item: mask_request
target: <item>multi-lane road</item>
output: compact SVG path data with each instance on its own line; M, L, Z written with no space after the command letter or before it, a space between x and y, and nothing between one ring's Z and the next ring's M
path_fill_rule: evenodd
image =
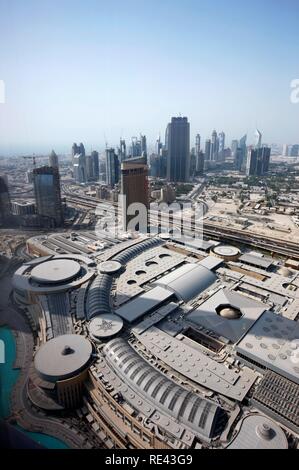
M254 233L249 230L243 230L231 229L222 225L203 220L203 236L221 241L235 243L244 244L254 248L258 248L269 252L288 257L299 259L299 249L298 244L290 241L280 240L275 237L266 237L261 234ZM102 206L108 212L111 207L111 212L117 210L117 205L112 203L96 201L90 197L79 195L74 195L74 193L66 193L66 197L67 201L83 206L90 209L95 209ZM161 226L168 227L169 223L173 224L173 228L180 228L181 224L181 220L180 216L170 215L161 216L160 222ZM186 235L201 237L202 233L196 229L195 225L191 226L191 232ZM152 211L150 211L150 222L157 225L157 214Z

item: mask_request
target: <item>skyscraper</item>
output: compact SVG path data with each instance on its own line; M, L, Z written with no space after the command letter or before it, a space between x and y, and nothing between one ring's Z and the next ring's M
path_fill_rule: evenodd
M86 179L88 180L92 180L93 178L93 171L92 160L91 155L86 155L85 159L86 163Z
M288 156L289 146L288 144L284 144L283 147L282 152L282 156Z
M166 130L165 141L167 153L167 180L175 182L183 182L188 181L190 168L190 126L187 117L172 117L171 121L168 125Z
M205 161L210 161L211 159L211 140L209 139L208 138L205 142Z
M80 154L76 154L73 158L73 164L74 178L77 183L85 183L87 180L87 176L86 159L85 155L83 155L79 153Z
M72 165L74 162L74 156L80 153L80 151L79 146L75 143L73 143L72 150Z
M125 160L127 155L126 148L126 143L124 139L120 139L120 145L118 153L119 157L119 161L121 162Z
M219 142L216 130L215 129L212 133L211 144L211 156L210 160L213 161L217 161L218 157Z
M241 148L239 147L238 146L234 154L234 162L236 170L240 171L242 170L243 162L243 152Z
M86 160L85 148L83 144L84 143L80 143L79 147L75 142L72 147L72 159L74 178L76 182L80 183L84 183L87 181L90 167L88 168L87 169L88 162Z
M196 172L196 154L195 147L193 147L191 148L190 157L190 168L189 175L192 177L194 177Z
M91 157L92 171L94 180L98 180L99 178L99 153L96 151L92 151L91 153Z
M238 140L234 139L233 141L232 139L231 148L231 153L234 160L235 160L237 151L239 144Z
M261 147L262 143L262 134L257 128L255 131L254 137L255 135L255 148L257 149Z
M141 150L141 156L145 157L147 160L147 141L146 136L141 134L140 136Z
M219 133L218 138L218 159L219 161L223 161L225 157L225 134L223 131Z
M288 156L295 157L297 157L299 154L299 146L298 144L294 144L294 145L289 146L288 152Z
M148 228L148 210L149 204L148 181L148 169L144 158L129 159L121 163L121 195L123 203L122 211L123 227L124 231L128 231L128 224L136 217L135 210L131 205L137 203L142 204L144 211L144 216L141 223L136 226L135 230L142 232L147 232ZM131 206L133 214L128 213Z
M112 188L114 187L117 182L118 184L119 178L119 163L118 158L115 152L114 148L110 148L106 149L106 184Z
M54 150L53 149L49 157L49 166L55 168L59 168L58 157Z
M132 137L131 142L131 147L130 154L132 158L141 157L142 152L141 149L141 141L136 137Z
M3 225L9 216L11 211L9 193L6 178L2 176L0 176L0 224Z
M239 171L245 171L246 165L247 147L247 143L246 145L247 139L247 134L246 134L240 139L239 144L240 153L239 164Z
M204 155L202 151L201 150L201 139L200 134L198 134L196 135L195 144L196 164L196 174L198 175L202 175L204 170Z
M160 135L159 134L157 141L156 139L156 144L155 151L156 155L160 156L162 151L163 145L161 141Z
M263 176L268 172L271 152L270 148L264 146L264 147L257 148L249 150L247 159L246 174L249 176Z
M83 156L85 157L86 153L85 155L85 148L83 144L84 143L80 143L79 148L79 153Z
M37 168L33 170L33 177L34 189L36 204L36 210L37 214L43 217L47 220L47 226L56 227L63 225L63 215L61 199L60 180L58 168L43 166L43 167Z

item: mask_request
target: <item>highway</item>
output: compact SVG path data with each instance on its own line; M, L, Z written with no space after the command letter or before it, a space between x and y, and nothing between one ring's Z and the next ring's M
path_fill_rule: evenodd
M246 230L231 229L222 225L205 221L203 223L203 236L225 242L232 242L249 246L254 248L258 248L269 252L288 257L299 259L299 249L298 244L290 241L283 241L273 237L267 237ZM117 204L97 201L89 197L74 195L70 196L66 196L66 200L75 204L82 205L90 209L94 209L101 207L109 212L109 207L112 213L112 205L116 211ZM170 214L169 217L170 224L173 223L173 227L179 228L181 224L181 219ZM150 222L155 225L157 224L156 211L150 211ZM161 224L163 227L163 218L165 222L164 228L168 226L168 215L162 216L161 217ZM191 224L191 232L186 234L189 235L194 236L194 225ZM198 232L198 236L200 237L202 233ZM206 206L204 212L205 214L207 210Z

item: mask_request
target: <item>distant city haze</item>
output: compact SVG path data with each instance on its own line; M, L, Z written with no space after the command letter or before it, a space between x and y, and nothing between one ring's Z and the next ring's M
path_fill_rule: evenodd
M298 28L299 0L286 0L282 2L267 0L236 1L232 0L125 0L58 0L0 0L0 78L5 84L5 103L0 103L0 156L30 153L50 153L53 147L57 153L70 153L73 142L84 142L87 152L117 145L121 136L128 140L142 133L146 135L149 146L153 145L159 134L164 142L166 128L172 116L187 116L190 123L190 145L194 146L197 132L202 136L202 146L214 129L226 132L226 145L248 133L248 144L253 143L255 127L262 130L264 143L299 143L299 105L291 102L291 81L299 77L299 39Z

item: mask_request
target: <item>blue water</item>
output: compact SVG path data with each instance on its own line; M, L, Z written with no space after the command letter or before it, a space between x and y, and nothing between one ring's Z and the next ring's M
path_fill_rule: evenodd
M0 364L0 418L7 418L10 414L10 402L9 398L12 389L17 380L19 374L19 370L13 369L13 365L15 360L16 354L16 349L15 340L13 335L11 331L8 327L0 327L0 340L4 341L5 347L5 362Z
M11 330L7 327L2 326L0 329L0 339L5 343L5 362L0 364L0 419L4 419L10 416L10 395L15 383L16 383L19 373L19 369L13 369L16 356L16 346L14 337ZM48 435L40 433L29 432L17 425L15 426L33 440L45 447L51 449L67 449L68 447L63 441Z
M17 428L33 440L43 446L50 449L68 449L68 447L65 443L58 439L51 436L40 433L38 433L30 432L17 425L16 426Z

